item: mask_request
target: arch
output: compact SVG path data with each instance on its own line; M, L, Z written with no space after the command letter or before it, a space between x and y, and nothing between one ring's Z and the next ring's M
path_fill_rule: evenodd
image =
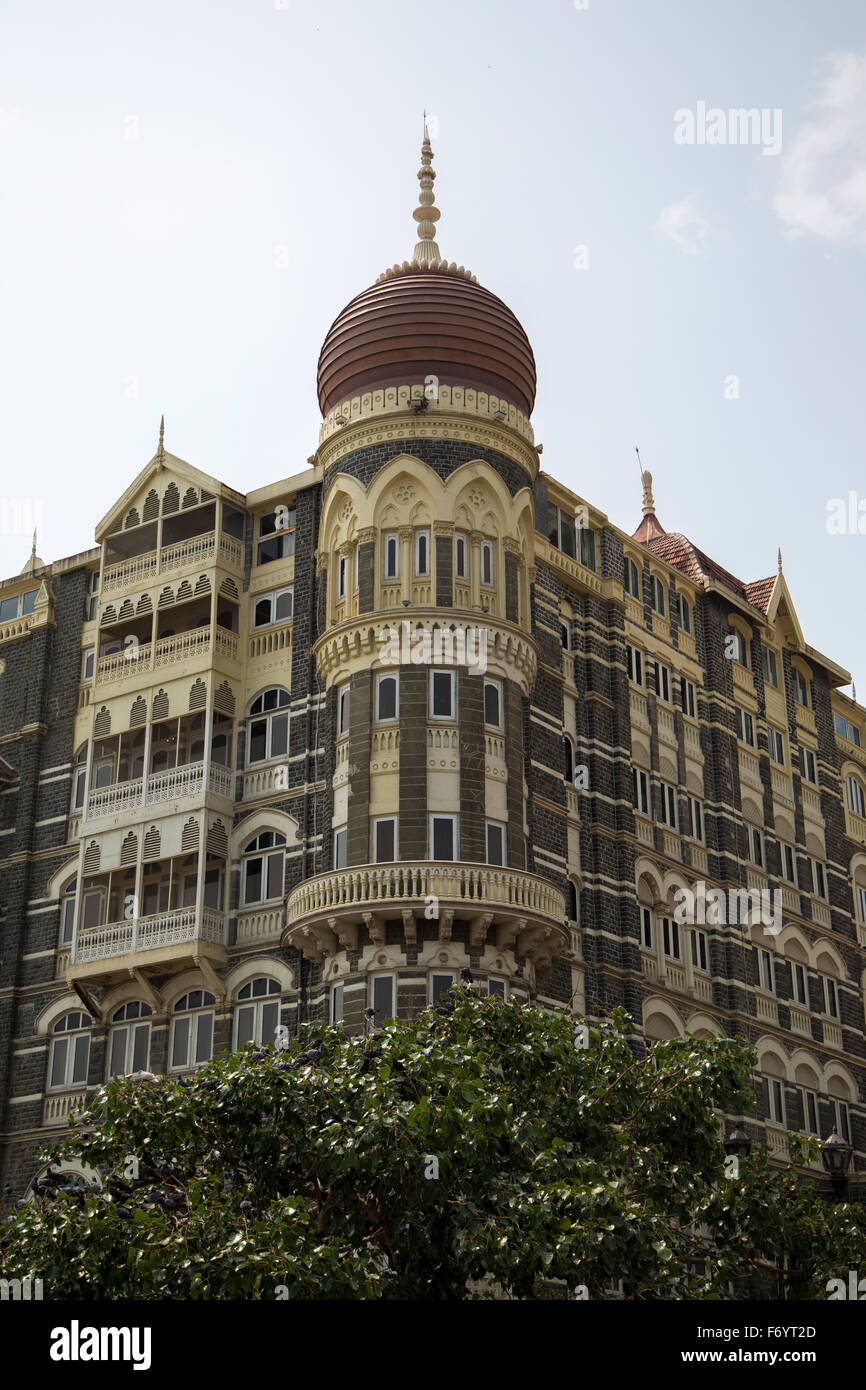
M46 1037L50 1035L56 1022L65 1015L71 1012L88 1012L79 996L73 991L62 996L45 1007L36 1018L34 1029L36 1035Z
M295 985L295 975L287 964L271 956L258 956L234 967L225 975L224 980L227 997L233 1000L240 989L251 980L262 976L276 979L281 987L281 992L293 989Z
M270 690L276 690L285 694L288 700L282 702L272 710L265 711L272 714L276 708L289 709L291 700L291 691L285 686L271 680L257 689L248 700L245 707L245 718L251 717L251 711L256 702Z
M726 1036L719 1022L708 1014L700 1013L692 1016L688 1021L686 1028L688 1034L697 1037L709 1036L722 1038Z
M151 1022L155 1019L163 1017L166 1011L162 1005L153 1006L150 999L144 993L138 981L130 980L121 983L111 988L100 1001L100 1007L104 1024L110 1025L114 1011L124 1004L135 1001L148 1004L153 1010L151 1017Z
M285 836L287 853L301 838L299 823L287 813L270 808L264 808L254 812L234 827L231 833L231 855L233 860L243 853L243 846L263 830L274 830Z
M70 859L52 874L46 883L45 900L59 901L68 882L69 878L77 876L79 864L77 855L74 859Z
M782 1046L774 1039L764 1036L757 1040L758 1069L765 1075L786 1080L790 1080L790 1067L788 1055Z
M643 1027L645 1038L654 1041L662 1041L685 1036L685 1030L682 1018L672 1005L658 996L652 996L643 1002Z
M205 978L199 970L192 968L171 978L162 991L162 998L164 1007L167 1014L171 1015L176 1001L192 990L199 989L213 993L211 982ZM225 997L218 994L216 1007L219 1008ZM221 980L221 987L225 990L225 983Z
M840 980L847 980L847 972L843 961L838 951L830 942L820 941L814 946L814 966L819 972Z
M811 945L804 932L798 927L792 924L787 924L776 939L779 950L786 958L808 965L811 959Z
M638 901L645 906L654 906L664 901L664 879L662 873L656 866L646 859L640 859L635 866L635 873Z
M759 827L763 827L763 812L756 800L747 795L742 795L742 814L744 819L751 824Z
M825 1066L822 1077L822 1089L832 1098L850 1102L857 1102L859 1094L857 1085L849 1070L841 1063L832 1060Z

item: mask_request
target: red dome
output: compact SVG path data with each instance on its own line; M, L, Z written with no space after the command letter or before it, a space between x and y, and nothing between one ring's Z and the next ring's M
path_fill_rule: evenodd
M426 377L435 376L440 384L483 391L499 397L529 417L535 401L536 371L532 347L518 319L501 300L477 283L455 273L418 269L386 278L355 297L335 320L323 343L318 366L318 397L323 416L347 399L384 388L425 382Z

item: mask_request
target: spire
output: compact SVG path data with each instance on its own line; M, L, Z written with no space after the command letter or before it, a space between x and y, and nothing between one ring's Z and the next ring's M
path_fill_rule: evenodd
M783 562L781 546L778 551L778 571L780 575L783 573Z
M652 488L653 488L653 478L651 472L642 470L643 498L643 512L644 516L655 516L655 506Z
M643 468L638 446L635 450L640 466L643 491L643 519L632 538L641 542L645 542L656 537L666 534L656 516L653 492L653 477L651 473Z
M159 433L159 440L157 453L160 458L164 457L165 452L164 447L164 413L161 417Z
M413 255L413 264L423 267L437 266L443 261L436 240L436 224L440 218L440 210L435 207L434 185L436 174L432 167L433 154L428 131L425 111L424 116L424 129L421 156L421 168L418 173L421 190L418 208L412 213L418 225L419 240L415 247Z

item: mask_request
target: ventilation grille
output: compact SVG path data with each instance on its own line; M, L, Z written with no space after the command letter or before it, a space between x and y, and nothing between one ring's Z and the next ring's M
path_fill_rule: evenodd
M115 606L111 605L107 605L102 614L101 621L101 625L104 625L116 622L117 618Z
M130 712L129 727L132 728L145 724L147 717L147 707L145 699L139 695L132 704Z
M221 712L232 715L234 714L236 705L235 698L229 682L224 680L215 693L214 700L214 707Z
M111 716L107 707L103 706L94 721L94 735L97 737L102 737L110 734L111 728Z
M220 594L225 595L236 600L240 599L236 583L231 579L227 578L222 583L219 590Z
M187 581L183 581L178 588L176 596L176 602L181 602L192 598L193 594L191 584Z
M140 523L140 518L137 509L132 508L126 518L124 525L125 529L127 529L138 526Z
M119 611L118 620L121 621L133 618L134 616L134 608L131 599L128 599L123 602Z
M143 520L146 521L154 519L158 516L159 510L159 501L158 496L155 490L151 489L146 498L143 508Z
M161 839L159 830L156 826L152 826L145 836L144 840L143 859L153 859L159 857Z
M174 591L171 587L167 586L161 592L158 602L158 608L162 608L166 606L172 605L175 601Z
M199 578L195 586L195 595L205 594L210 593L211 589L210 581L207 575L202 575Z
M101 859L101 850L96 841L92 841L85 852L84 861L84 870L86 874L93 874L99 870Z
M134 833L130 832L125 838L121 846L120 861L121 866L136 863L138 842L137 837Z
M184 853L193 851L198 849L200 841L200 829L197 820L192 816L185 825L182 832L181 845L181 849Z
M204 708L206 704L207 694L206 684L199 677L191 687L189 699L189 710L194 710Z
M172 482L168 486L163 497L162 508L163 514L167 514L177 512L179 508L179 491L176 485Z
M167 694L164 689L160 690L153 700L152 716L154 721L165 719L169 716L169 699Z
M149 594L143 594L139 600L136 609L136 614L144 614L152 612L152 601Z
M207 834L207 853L220 857L226 857L228 850L228 838L226 830L221 820L217 820L210 827Z

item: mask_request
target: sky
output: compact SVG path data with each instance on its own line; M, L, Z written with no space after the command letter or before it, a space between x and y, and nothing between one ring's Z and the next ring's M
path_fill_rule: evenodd
M533 342L540 380L533 422L545 467L630 532L640 522L642 493L635 447L654 476L658 518L746 581L775 573L778 548L806 641L866 682L866 626L860 619L866 548L866 472L862 459L866 294L866 9L861 0L655 0L442 0L417 6L402 0L75 0L3 0L0 40L0 577L17 573L29 556L33 519L46 562L92 546L94 527L155 452L163 412L166 449L243 492L303 471L318 442L316 363L324 334L345 303L414 248L422 111L431 112L441 250L511 305ZM753 127L727 115L742 108L763 113Z

